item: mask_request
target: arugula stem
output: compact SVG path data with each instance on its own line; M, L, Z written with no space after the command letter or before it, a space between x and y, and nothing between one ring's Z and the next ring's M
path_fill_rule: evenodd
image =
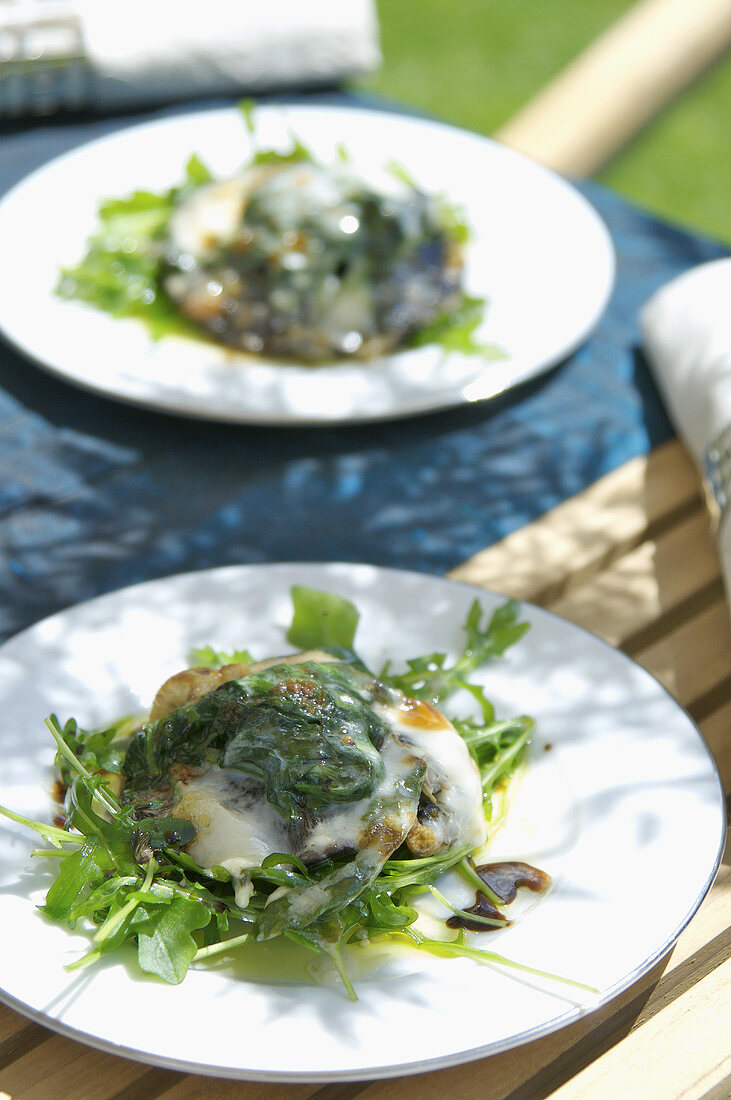
M447 868L469 851L469 847L465 845L460 845L436 856L417 857L403 860L389 859L384 865L382 873L391 873L392 869L397 872L418 870L422 868L433 867L437 864Z
M74 962L64 966L64 970L71 971L84 968L99 960L102 956L102 951L95 949L93 949Z
M153 857L148 860L144 882L141 888L141 892L149 892L151 886L155 871L159 866L154 857Z
M466 920L491 927L501 928L506 926L508 920L497 920L493 918L484 917L477 914L470 913L462 909L455 906L432 885L429 889L433 896L442 904L454 914Z
M139 899L133 898L127 902L120 909L109 915L94 936L93 941L98 944L102 943L112 935L112 934L139 903Z
M349 1000L353 1002L357 1001L358 999L344 964L339 945L334 944L329 946L327 951L344 986Z
M494 956L493 961L496 963L560 983L577 987L597 995L599 992L598 988L592 986L567 977L528 966L509 959L496 953L488 952L487 954Z
M133 897L114 913L110 914L93 937L95 943L99 944L105 942L142 900L138 897ZM145 878L139 892L144 893L149 892L157 862L151 858L148 863Z
M514 743L497 756L494 762L489 766L481 769L483 791L487 793L499 776L517 757L530 739L532 728L528 727Z
M101 784L97 785L93 777L66 743L59 728L54 716L50 716L44 720L47 727L56 741L59 751L77 772L82 775L92 784L94 796L112 816L120 812L121 806L115 797Z
M488 741L494 740L504 733L521 726L525 720L524 718L513 718L498 722L494 722L483 728L462 732L461 735L465 741L470 746L478 746Z
M478 874L467 858L461 860L456 869L461 875L463 879L484 895L486 899L499 909L505 904L504 899L500 898Z
M385 873L376 882L376 886L390 893L400 890L412 885L428 886L429 880L439 877L466 856L470 849L467 845L457 846L438 856L423 857L412 860L389 861L384 866ZM403 871L397 870L403 867Z
M83 838L72 834L67 830L52 825L34 821L12 811L0 804L0 814L20 824L37 832L57 848L66 843L74 843L79 844L83 843Z
M35 849L30 852L31 857L57 858L60 859L65 858L66 856L74 854L74 851L55 848L49 849Z
M447 954L462 955L472 958L479 962L501 965L556 982L580 988L597 995L599 991L597 988L584 983L514 961L494 952L484 950L453 942L446 942L434 941L440 950L444 949ZM429 948L432 941L425 941L423 945Z
M224 940L208 946L200 948L193 957L192 962L198 962L241 946L246 943L251 941L252 937L252 933L246 933L239 936Z
M168 879L155 882L156 888L161 888L177 895L207 904L208 898L200 891L206 889L202 887L198 890L194 887L187 888ZM234 904L221 899L216 899L224 905L228 912L238 919L244 922L255 923L251 915Z
M597 988L584 983L514 961L494 952L472 947L457 941L442 941L432 940L413 929L395 930L392 935L403 935L413 940L417 945L433 953L466 957L487 965L494 964L501 965L553 981L583 989L594 994L600 993Z

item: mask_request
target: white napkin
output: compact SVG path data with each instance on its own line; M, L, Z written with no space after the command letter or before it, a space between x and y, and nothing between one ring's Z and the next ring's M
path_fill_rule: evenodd
M284 87L321 85L373 70L380 61L377 18L373 0L199 0L0 0L0 73L13 71L13 100L0 108L17 113L82 105L99 109L214 95L226 95Z
M706 474L715 472L718 481L731 496L731 262L730 258L695 267L657 291L641 311L640 320L648 359L675 426ZM717 536L728 596L731 600L731 505L722 514ZM724 448L728 448L729 454L724 463Z

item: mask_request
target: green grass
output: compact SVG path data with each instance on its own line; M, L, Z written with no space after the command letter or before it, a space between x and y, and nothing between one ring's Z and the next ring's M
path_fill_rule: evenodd
M491 134L536 93L563 66L631 6L630 0L471 0L378 0L384 63L378 74L361 83L363 87L415 106L444 119L482 133ZM598 176L601 181L667 218L693 226L731 242L731 158L728 154L728 106L731 101L731 65L725 61L683 94Z

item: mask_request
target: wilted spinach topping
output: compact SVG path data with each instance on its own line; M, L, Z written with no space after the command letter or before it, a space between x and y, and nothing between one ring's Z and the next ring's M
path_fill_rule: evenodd
M164 787L172 765L213 766L236 770L264 781L267 800L292 824L329 804L351 802L371 795L384 774L379 750L388 731L369 705L373 700L374 682L370 677L346 665L309 662L296 665L278 665L230 682L142 728L132 741L124 763L126 800L133 801L135 792Z

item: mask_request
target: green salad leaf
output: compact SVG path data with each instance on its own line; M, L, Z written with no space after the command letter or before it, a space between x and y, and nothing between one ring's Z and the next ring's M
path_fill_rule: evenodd
M293 619L287 634L287 640L303 650L336 647L352 649L359 618L359 612L352 602L330 592L324 592L300 585L292 587Z
M219 668L231 664L246 664L253 663L254 659L248 650L221 651L209 645L193 649L189 656L190 667Z
M500 361L508 358L507 352L497 344L477 340L474 333L483 323L488 303L483 299L463 294L460 302L452 308L440 314L429 324L422 328L411 336L408 343L410 347L419 347L437 344L447 351L453 351L468 355L478 356L488 361Z
M143 971L157 976L171 984L179 984L183 979L198 950L198 946L191 933L206 927L211 919L205 904L197 900L175 895L164 906L145 908L141 903L135 915L134 925L138 946L138 963Z
M482 610L479 600L474 600L464 625L466 640L462 654L450 665L446 653L440 652L407 660L408 671L399 674L391 672L390 661L381 671L380 678L412 697L438 704L455 689L472 687L467 682L467 675L490 659L501 656L529 630L529 623L519 622L519 606L516 601L510 600L492 614L485 624L481 626ZM485 713L483 696L483 718Z
M138 724L138 720L132 716L122 719L108 726L91 731L81 729L73 718L68 720L61 731L64 740L74 757L85 765L88 771L95 773L107 772L119 774L132 735ZM55 765L63 782L68 785L73 779L75 772L68 759L58 751L55 761ZM58 728L58 721L53 714L50 719Z
M201 339L202 335L198 327L184 317L164 292L161 277L163 239L168 222L177 203L195 188L213 180L212 173L196 153L188 159L182 184L159 193L139 190L128 196L102 200L97 211L98 226L87 242L87 251L79 264L62 268L56 290L59 297L84 301L118 318L128 317L143 320L154 339L168 334Z
M117 318L134 318L144 321L154 339L171 333L195 338L197 328L184 319L162 289L160 277L160 238L172 212L174 190L159 194L138 191L127 198L107 200L98 209L98 227L88 241L85 255L77 265L62 268L55 292L62 298L82 300Z

